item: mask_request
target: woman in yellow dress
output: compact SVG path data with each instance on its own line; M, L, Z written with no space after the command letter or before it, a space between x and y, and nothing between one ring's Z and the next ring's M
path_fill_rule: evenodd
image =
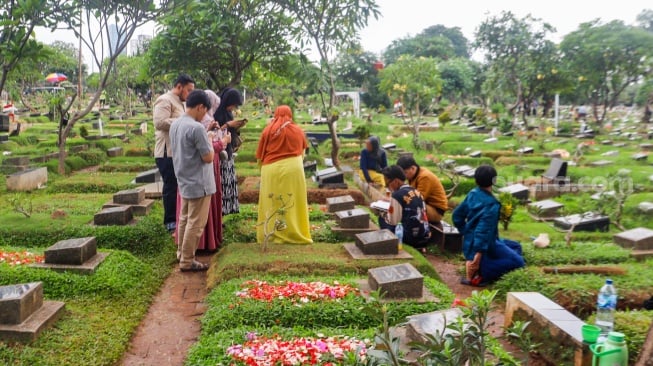
M313 242L310 233L306 184L303 165L303 155L307 146L306 138L302 129L294 123L290 107L283 105L276 109L273 120L263 130L256 153L256 157L261 165L261 178L258 209L257 232L257 242L263 244L266 234L271 234L269 242L278 243L309 244Z

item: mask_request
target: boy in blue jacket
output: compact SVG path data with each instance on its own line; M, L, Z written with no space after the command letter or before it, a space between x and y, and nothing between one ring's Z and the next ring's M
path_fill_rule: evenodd
M496 170L490 165L482 165L475 170L475 178L477 187L470 191L464 200L454 211L452 215L454 225L463 236L463 251L466 261L466 277L461 280L462 284L480 286L496 280L506 273L525 265L520 244L516 242L499 238L498 227L501 204L492 194L492 187L497 174Z

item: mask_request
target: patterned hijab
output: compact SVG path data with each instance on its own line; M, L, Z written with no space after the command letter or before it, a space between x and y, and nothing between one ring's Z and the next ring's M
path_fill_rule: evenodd
M220 105L221 99L216 93L209 89L205 90L205 91L208 96L211 103L211 107L207 111L204 117L201 121L205 128L207 128L210 122L214 120L213 116L216 111Z

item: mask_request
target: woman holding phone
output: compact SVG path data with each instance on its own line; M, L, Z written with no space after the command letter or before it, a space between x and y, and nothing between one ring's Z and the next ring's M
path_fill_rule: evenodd
M214 115L214 119L218 122L220 127L231 134L232 140L226 146L226 159L222 161L220 166L222 193L222 216L239 212L238 191L238 185L234 161L234 143L237 138L239 129L244 125L244 121L238 121L234 120L233 113L243 102L242 94L237 90L232 88L225 88L220 95L221 100L220 104Z

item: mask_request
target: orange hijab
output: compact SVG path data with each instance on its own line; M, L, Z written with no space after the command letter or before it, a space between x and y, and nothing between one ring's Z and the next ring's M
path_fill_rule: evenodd
M269 164L286 158L299 156L303 154L307 146L305 135L302 129L295 124L292 119L292 112L289 106L281 105L275 111L274 118L264 129L261 136L256 153L256 157L263 164Z

